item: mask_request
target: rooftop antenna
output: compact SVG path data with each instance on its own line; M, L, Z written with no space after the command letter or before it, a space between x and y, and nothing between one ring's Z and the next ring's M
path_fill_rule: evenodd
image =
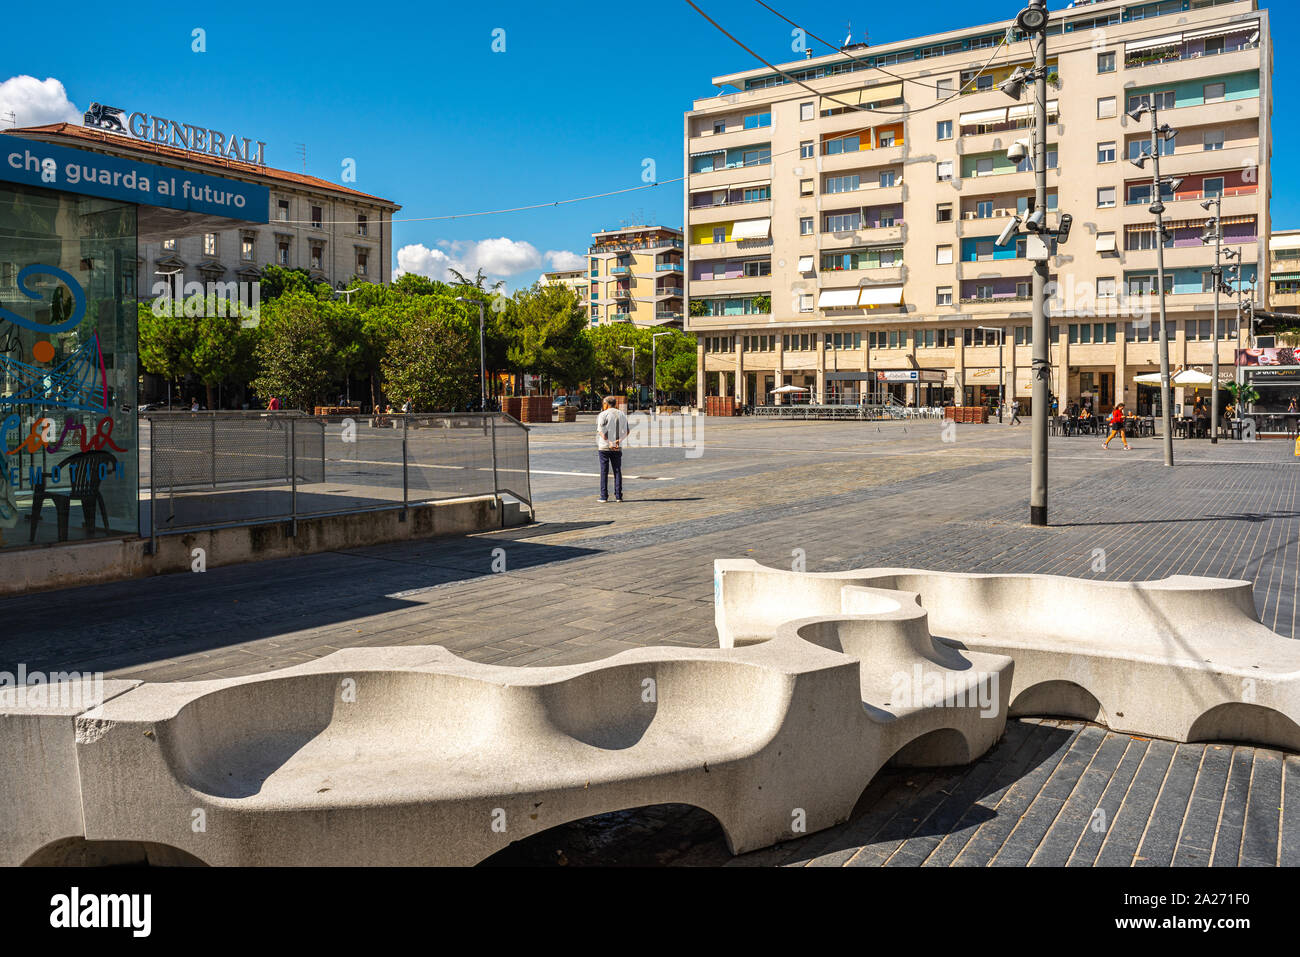
M307 147L305 143L296 143L296 152L300 157L302 161L303 173L306 174L307 170Z
M7 120L13 128L17 128L16 117L16 113L13 111L0 112L0 121Z
M842 46L846 47L850 44L851 40L852 32L851 19L847 23L847 32L846 37Z

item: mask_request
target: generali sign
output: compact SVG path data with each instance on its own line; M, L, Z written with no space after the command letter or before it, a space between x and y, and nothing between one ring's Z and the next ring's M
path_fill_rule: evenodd
M132 112L128 115L121 109L93 102L83 116L83 125L136 138L145 141L265 166L264 153L265 143L218 130L193 125L141 112Z

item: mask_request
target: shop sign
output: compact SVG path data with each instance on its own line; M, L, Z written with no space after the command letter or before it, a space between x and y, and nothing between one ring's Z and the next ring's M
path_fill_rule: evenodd
M236 159L258 165L265 165L264 154L266 143L219 130L196 126L141 112L132 112L128 115L122 109L93 102L83 116L83 126L102 130L145 141L229 159Z

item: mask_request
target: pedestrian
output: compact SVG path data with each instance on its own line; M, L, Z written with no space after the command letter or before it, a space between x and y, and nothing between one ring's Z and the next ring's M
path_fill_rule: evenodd
M1125 450L1132 449L1127 442L1125 430L1125 420L1124 405L1121 401L1114 409L1109 418L1110 432L1103 445L1103 449L1108 448L1109 442L1118 434L1121 438Z
M622 440L627 437L630 428L626 416L617 408L616 399L612 396L606 396L603 401L603 408L597 419L598 454L600 463L600 495L598 501L602 503L608 503L608 474L612 466L614 477L615 502L623 503L622 468Z
M191 412L196 412L200 411L200 406L197 397L193 397L191 405Z
M1021 424L1021 419L1019 413L1019 404L1018 400L1012 400L1011 405L1011 425L1016 425Z
M280 401L277 397L271 396L267 404L267 411L279 411L281 407Z
M411 414L413 411L413 404L412 400L408 399L402 404L402 414Z
M1297 397L1293 395L1290 399L1287 411L1288 414L1297 414L1300 410L1297 404Z

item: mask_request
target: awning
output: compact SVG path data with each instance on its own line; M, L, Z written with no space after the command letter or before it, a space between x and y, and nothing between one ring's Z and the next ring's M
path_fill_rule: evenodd
M1252 20L1228 25L1183 32L1182 36L1184 40L1201 39L1223 36L1250 31L1258 31L1260 23L1256 20Z
M728 184L724 189L732 190L757 187L760 186L769 186L771 182L770 178L761 180L744 182L732 184Z
M804 256L799 258L798 267L798 271L801 273L810 273L814 271L814 256Z
M829 92L820 96L819 112L892 100L902 98L902 82L863 88Z
M991 125L1006 122L1008 110L1004 108L999 109L987 110L961 114L959 120L959 126L978 125Z
M725 154L726 150L724 149L715 149L711 150L706 150L690 154L692 159L700 157L715 155Z
M818 308L852 308L858 306L859 289L855 287L851 289L822 290L819 296L818 303Z
M1126 43L1125 49L1126 53L1155 49L1179 44L1184 40L1182 32L1173 34L1134 42Z
M1274 273L1269 275L1270 281L1291 281L1300 280L1300 272L1292 272L1290 273Z
M1300 235L1294 235L1269 238L1269 250L1292 249L1300 248Z
M733 225L731 237L733 241L764 238L769 236L771 222L770 218L739 221Z
M1098 235L1096 239L1096 252L1112 252L1117 251L1116 237L1112 232L1106 234Z
M858 304L863 306L896 305L902 304L903 288L900 284L896 286L870 286L861 288Z
M1035 105L1031 104L1025 104L1010 107L1007 112L1008 120L1012 120L1029 117L1034 115ZM1059 112L1059 105L1058 101L1049 101L1047 104L1047 113L1051 115Z

